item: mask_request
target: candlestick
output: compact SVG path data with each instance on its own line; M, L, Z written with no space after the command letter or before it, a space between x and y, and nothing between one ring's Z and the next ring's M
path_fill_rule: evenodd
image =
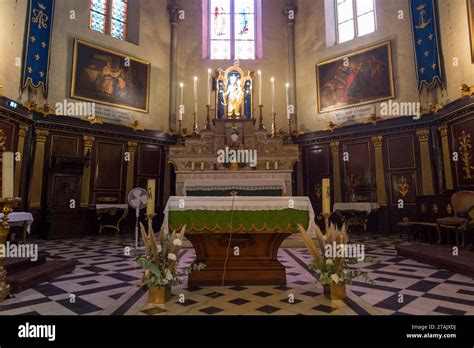
M273 112L272 115L272 121L271 136L274 137L276 136L276 113Z
M286 102L287 116L288 121L290 118L289 101L289 83L286 83L285 88L286 86Z
M154 179L148 179L147 184L147 190L148 194L146 210L146 214L149 215L154 215L155 213L155 200L156 184L156 180Z
M210 112L210 109L211 105L206 105L207 112L206 119L205 130L211 130Z
M183 120L184 108L183 100L184 92L184 84L182 83L180 83L180 96L179 113L179 121L181 121Z
M197 112L194 112L193 115L194 119L193 124L193 131L192 135L193 137L197 137L199 135L198 132L198 116Z
M14 175L14 152L3 152L2 161L2 197L6 198L13 197L13 189L14 183L13 185Z
M262 105L262 74L261 70L258 70L258 101L259 105Z
M194 77L194 111L196 115L198 111L197 91L197 82L198 78L196 77Z
M207 74L207 104L205 105L210 105L211 86L210 77L211 79L211 69L208 69Z
M259 121L259 125L258 129L259 131L263 131L266 130L266 129L263 122L263 105L260 105L258 106L260 110Z
M276 113L275 112L275 80L272 76L271 81L271 104L272 114Z
M3 214L2 221L0 225L0 245L4 245L6 241L9 231L10 226L8 222L9 218L9 214L13 211L13 207L18 206L21 201L21 198L7 197L9 198L0 198L0 210ZM0 302L7 297L10 292L10 285L6 283L6 279L7 273L3 266L4 258L2 255L4 253L0 253Z

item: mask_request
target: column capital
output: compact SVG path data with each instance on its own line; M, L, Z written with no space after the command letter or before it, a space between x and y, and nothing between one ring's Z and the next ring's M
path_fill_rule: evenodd
M19 127L19 137L25 137L27 132L28 132L29 128L29 126L28 125L20 124Z
M371 138L371 139L373 143L375 148L377 148L382 147L383 143L383 136L379 135L381 136L375 136Z
M329 144L331 145L330 146L333 153L337 153L339 152L339 148L340 144L339 142L333 142Z
M95 137L89 136L84 135L83 138L84 144L84 148L87 149L91 149L93 146L95 139Z
M441 126L438 129L440 133L441 137L447 137L448 135L448 125L446 124Z
M49 131L45 129L37 129L35 130L36 138L36 142L39 143L45 143L49 134Z
M138 146L138 143L137 142L129 141L128 143L127 141L128 151L131 152L135 152Z
M416 132L420 142L428 142L430 133L430 130L425 128L426 129L420 129Z

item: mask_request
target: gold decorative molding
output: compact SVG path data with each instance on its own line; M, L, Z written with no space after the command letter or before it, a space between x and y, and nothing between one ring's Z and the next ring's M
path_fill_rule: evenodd
M91 169L91 165L86 165L83 172L82 182L81 197L81 207L88 207L90 198L90 191ZM90 156L92 151L93 146L95 141L95 137L84 135L83 138L83 156Z
M320 199L322 194L322 187L320 183L318 183L317 185L316 183L314 190L317 198Z
M336 124L331 121L323 128L323 131L327 131L334 132L334 130L338 128L340 126Z
M135 131L144 131L144 127L142 126L141 125L138 120L135 120L133 123L128 125L127 127L133 129Z
M33 166L33 172L31 178L30 188L29 203L30 208L41 208L41 202L43 179L44 164L45 152L45 145L47 138L49 134L49 131L45 129L35 129L36 139L36 143Z
M409 192L410 187L407 180L404 176L401 176L398 180L397 185L397 189L402 198L405 198L406 196Z
M0 82L0 97L3 97L4 96L3 92L4 94L3 90L3 86Z
M3 129L0 129L0 151L4 152L5 150L6 152L6 147L5 147L7 139L6 135L4 133Z
M95 137L89 136L83 136L84 148L84 155L87 155L87 152L92 149L93 146L95 141Z
M444 108L444 105L436 103L435 104L429 103L428 102L429 107L429 111L432 113L436 113L440 110Z
M332 153L333 170L334 190L334 199L335 203L339 203L342 202L341 181L340 169L339 160L339 153L340 143L338 142L332 142L330 145Z
M333 152L339 153L339 151L340 143L338 142L334 142L330 143L330 146L333 153L335 153Z
M31 101L31 102L24 104L24 107L29 111L36 111L38 107L38 105L36 101Z
M37 109L37 112L41 113L43 116L43 117L47 118L49 116L54 116L56 115L54 111L48 103L45 103L43 106Z
M23 156L24 151L25 139L27 133L29 129L29 126L22 124L19 125L18 136L18 141L17 152L21 155L19 156ZM23 160L18 160L20 161L15 161L14 180L14 193L15 197L18 197L20 188L22 166Z
M460 88L461 93L461 97L470 97L474 96L474 86L470 86L466 84L462 84Z
M375 136L371 138L375 148L377 148L382 147L383 143L383 136Z
M138 146L138 143L136 142L131 141L127 142L127 147L129 152L135 152Z
M49 131L45 129L37 129L35 130L36 138L36 143L45 143L49 134Z
M22 124L20 124L19 129L19 137L25 137L29 129L29 126Z
M95 124L102 125L104 123L102 119L101 119L95 115L89 115L91 116L87 116L81 117L81 121L82 120L89 122L90 125L97 125Z
M449 128L446 124L439 127L438 130L441 136L441 142L443 158L443 162L445 182L446 189L449 190L453 189L454 185L453 184L453 179L451 163L451 159L449 143L449 138L448 140L449 132Z
M363 120L363 124L371 124L376 125L379 121L383 120L383 118L378 116L374 113L373 112L364 122Z
M464 179L472 179L473 177L471 172L474 168L472 164L472 153L471 134L463 130L459 136L458 139L459 151Z

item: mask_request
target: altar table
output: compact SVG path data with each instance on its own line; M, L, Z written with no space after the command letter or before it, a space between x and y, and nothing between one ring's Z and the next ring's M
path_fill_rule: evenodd
M28 212L13 212L8 215L8 222L10 227L23 227L23 242L26 242L27 236L27 234L30 234L31 226L34 220L32 214ZM3 217L3 213L0 213L0 219Z
M118 234L120 231L120 223L127 217L128 213L128 204L96 204L96 210L97 216L100 223L99 234L106 228L114 229Z
M377 203L365 202L351 202L347 203L335 203L333 207L334 212L340 211L344 217L346 222L347 227L350 232L355 227L362 227L364 232L368 231L372 233L376 233L377 223L377 212L381 206Z
M196 252L196 262L207 264L203 271L190 273L188 280L188 285L286 285L285 267L277 260L278 250L282 242L293 233L298 233L297 224L309 229L310 234L314 234L312 228L315 215L308 197L197 197L188 196L184 197L170 197L164 211L164 220L163 227L165 231L177 230L186 224L185 237L192 243Z

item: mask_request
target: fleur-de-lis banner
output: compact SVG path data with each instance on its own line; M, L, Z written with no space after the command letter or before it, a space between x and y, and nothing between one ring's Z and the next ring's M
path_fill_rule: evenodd
M29 87L36 89L41 88L44 96L47 97L48 93L48 76L50 53L50 44L51 40L55 0L28 0L26 23L23 50L22 66L21 89L22 91Z
M431 87L438 83L443 87L442 68L441 49L439 35L439 26L437 12L437 4L436 0L411 0L410 2L416 61L416 65L418 81L418 85L420 92L424 86Z

